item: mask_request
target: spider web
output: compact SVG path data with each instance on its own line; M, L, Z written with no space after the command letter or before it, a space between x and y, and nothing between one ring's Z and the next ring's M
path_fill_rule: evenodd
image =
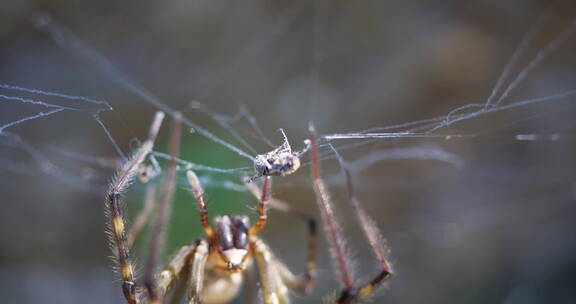
M505 121L502 126L492 127L469 133L453 132L451 126L495 113L544 103L550 111L555 111L555 103L570 101L576 94L576 89L523 100L509 101L511 93L518 88L535 69L572 39L576 30L576 19L570 22L548 42L529 57L527 63L517 68L527 51L557 12L553 7L540 16L530 28L503 69L489 95L484 102L466 104L455 108L443 115L432 118L379 127L374 127L356 132L326 134L319 136L323 142L335 142L341 140L358 140L352 144L334 145L340 150L352 149L384 139L421 138L449 139L478 137L495 129L502 129L532 118L533 115ZM75 96L3 83L0 88L6 94L0 94L0 101L32 105L43 109L30 115L15 119L0 125L3 145L23 150L37 165L24 164L3 160L1 165L6 169L22 173L28 172L35 167L46 174L65 178L66 174L39 150L15 133L9 132L11 128L38 119L47 119L62 112L75 112L88 117L98 124L121 160L126 159L126 154L114 138L109 129L100 117L102 112L115 110L108 102L81 96ZM139 100L173 117L178 111L121 71L108 59L46 13L38 13L31 11L24 13L9 6L6 11L28 20L38 30L43 32L55 43L75 56L92 65L119 87L136 96ZM180 170L194 170L230 174L249 174L251 162L259 152L240 133L233 124L243 120L248 123L252 131L250 135L264 142L271 149L279 146L266 136L255 118L246 107L241 106L235 115L227 116L212 111L199 102L192 102L191 108L208 116L229 133L239 146L216 135L206 128L183 115L182 121L193 132L247 160L248 166L240 168L217 168L179 159ZM264 35L239 50L238 58L259 52L287 32L306 7L297 6L292 8ZM462 160L438 147L429 145L418 148L397 149L389 153L376 153L364 157L374 160L393 159L415 157L421 159L434 159L460 165ZM313 33L314 51L311 72L312 92L310 97L313 102L318 99L317 90L322 61L320 42L322 38L322 16L314 16ZM105 163L95 157L52 146L50 151L78 160L100 165ZM559 134L538 135L534 134L516 134L516 140L559 139ZM218 85L211 85L198 94L200 100L208 99ZM233 65L229 70L216 78L221 81L228 74L238 69L237 64L241 59L232 59ZM326 145L321 145L324 149L323 159L335 158ZM240 189L237 184L226 182L216 186ZM154 156L161 159L168 159L167 154L157 151Z

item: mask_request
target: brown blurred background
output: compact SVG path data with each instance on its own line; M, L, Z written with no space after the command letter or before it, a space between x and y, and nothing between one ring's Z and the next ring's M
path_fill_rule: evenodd
M551 1L212 1L207 0L131 1L60 1L7 1L0 6L0 83L84 96L109 102L115 110L101 114L104 122L125 153L135 146L134 138L143 139L155 108L113 81L88 59L65 50L25 19L37 12L47 13L112 62L114 66L193 121L234 144L240 145L211 119L189 107L196 100L218 113L232 115L243 105L252 112L268 137L280 145L279 127L284 129L296 149L301 147L310 120L322 134L356 131L445 115L457 106L484 102L524 34L549 7ZM377 303L575 303L576 264L576 191L575 98L571 97L475 118L441 131L453 134L479 134L470 138L446 140L440 138L386 139L341 152L353 165L358 195L388 241L397 276L373 299ZM65 112L9 128L61 170L56 174L41 170L33 158L8 139L0 142L0 293L3 303L122 303L120 285L112 272L104 233L103 192L112 170L64 154L61 150L113 161L118 155L88 112ZM505 102L548 96L576 88L575 35L537 67ZM376 274L376 262L351 213L337 162L328 160L321 163L341 218L340 222L356 261L358 282L364 282ZM306 226L274 210L263 235L276 254L298 273L304 268ZM202 179L215 181L206 187L211 214L248 213L254 216L255 202L248 194L220 187L225 181L240 183L240 176L200 172ZM185 133L180 157L206 165L225 168L251 166L250 161L195 134ZM195 207L181 175L166 253L201 236ZM274 195L316 215L307 166L294 175L274 181ZM576 5L564 0L530 46L515 72L528 64L529 59L576 18ZM309 296L294 295L294 303L319 303L323 297L339 287L330 266L326 243L321 242L318 288ZM409 159L384 160L363 168L358 164L376 154L410 149L417 149L429 155L438 150L449 154L451 161ZM6 124L42 108L0 100L0 124ZM141 205L144 187L136 182L127 196L128 211L133 216ZM244 121L233 125L260 152L269 150ZM134 254L142 266L149 236L146 232L137 242ZM166 151L167 127L163 129L156 149ZM517 134L539 134L537 141L515 141ZM3 90L2 95L19 94ZM549 140L556 133L560 140Z

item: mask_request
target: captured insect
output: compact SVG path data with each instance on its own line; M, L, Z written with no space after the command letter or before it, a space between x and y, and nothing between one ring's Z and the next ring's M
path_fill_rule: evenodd
M306 293L314 286L315 270L315 222L311 217L292 211L285 206L279 208L307 220L309 228L308 257L305 277L300 277L295 275L281 262L276 258L264 241L257 236L267 223L267 214L270 204L271 176L264 177L258 205L258 218L255 224L251 225L248 216L221 216L214 218L215 226L211 227L201 185L194 171L187 171L187 178L200 211L200 220L207 236L182 247L173 257L166 268L159 273L155 271L162 248L166 222L169 213L176 173L176 155L178 150L180 129L178 120L174 118L174 125L171 132L170 155L167 176L163 184L158 215L153 232L149 256L145 269L144 282L144 289L137 286L129 251L129 245L140 228L125 232L125 221L121 211L122 193L139 173L143 172L144 161L151 152L164 115L159 111L152 123L147 140L139 147L128 161L121 167L106 196L111 239L115 246L122 279L122 288L125 299L129 304L146 303L162 303L169 292L174 291L172 298L177 299L183 296L181 290L175 287L180 283L185 284L188 291L188 303L228 303L236 297L242 284L243 272L255 262L258 270L262 297L265 304L290 303L289 289ZM274 206L281 206L277 201Z
M293 151L284 129L281 128L277 130L282 134L283 142L279 146L272 143L263 132L258 125L257 121L247 108L241 106L237 114L230 117L211 111L200 102L194 101L190 104L191 109L199 111L209 116L231 135L257 156L251 157L254 171L252 176L246 179L247 183L253 181L261 177L268 176L286 176L295 173L301 166L301 157L308 152L310 145L308 140L304 141L305 146L299 151ZM230 124L243 118L247 120L258 137L268 145L274 149L261 154L240 135Z
M305 141L305 147L300 151L292 151L292 150L286 135L283 129L279 129L284 138L283 144L271 151L264 154L257 155L254 160L254 169L256 173L252 178L253 179L263 176L284 176L289 175L297 171L300 167L300 157L309 150L310 144L308 140Z

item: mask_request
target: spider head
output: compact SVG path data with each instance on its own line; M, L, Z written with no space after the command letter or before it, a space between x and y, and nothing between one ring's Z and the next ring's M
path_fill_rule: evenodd
M298 152L291 152L283 150L284 151L274 151L264 154L256 156L254 163L254 167L257 176L284 176L289 175L293 173L300 168L300 161Z
M248 229L250 225L248 217L244 216L220 216L215 219L216 227L216 239L218 252L224 263L225 268L230 271L243 271L246 267L246 260L248 256L249 249L248 234Z

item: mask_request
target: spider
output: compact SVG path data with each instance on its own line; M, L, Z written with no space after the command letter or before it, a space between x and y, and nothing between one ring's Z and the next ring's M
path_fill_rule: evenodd
M174 299L181 297L182 288L174 288L179 281L188 288L188 303L228 303L236 297L242 284L244 272L255 262L259 275L262 299L265 304L290 303L289 289L305 293L313 289L315 278L315 250L316 224L314 219L306 214L294 209L289 205L271 198L271 176L264 176L261 191L253 184L246 184L250 191L259 198L257 223L251 226L248 217L241 215L216 217L214 227L210 224L202 187L194 171L187 171L188 181L200 212L200 220L206 236L180 248L163 270L156 274L156 262L159 258L175 182L176 168L176 155L179 147L180 119L175 117L171 133L170 152L167 175L163 184L157 219L154 227L152 243L144 277L145 289L137 288L129 253L129 245L141 227L133 229L127 235L121 210L122 194L135 177L143 174L144 161L152 151L154 142L161 125L164 115L158 111L151 125L148 138L119 170L107 193L106 199L112 242L115 246L122 279L122 288L125 299L129 304L148 303L163 303L166 295L173 290ZM330 244L332 256L339 268L343 287L338 299L328 299L325 303L354 303L374 293L392 274L377 227L367 216L354 195L350 173L341 157L337 155L346 174L351 202L366 236L380 263L382 270L376 277L367 283L357 286L350 272L350 266L343 246L344 240L340 233L326 188L320 175L317 138L312 126L307 146L311 148L313 184ZM304 277L295 276L272 252L263 240L257 236L267 223L267 213L270 206L308 221L309 236L306 272Z
M207 206L204 201L202 187L194 171L187 171L187 178L200 211L200 219L206 236L180 248L163 270L156 274L156 262L160 255L166 222L175 181L176 167L175 159L178 148L179 121L176 116L171 133L170 156L167 175L163 184L157 219L154 227L152 243L145 271L144 280L145 289L137 287L129 250L129 245L140 228L130 230L128 235L125 231L125 222L121 212L122 194L134 178L143 172L144 161L151 152L164 115L159 111L151 125L148 138L133 154L119 170L106 195L111 241L115 247L122 280L122 288L125 299L129 304L146 303L163 303L165 296L174 289L174 297L181 297L177 282L182 282L188 286L188 303L228 303L236 297L240 289L244 273L255 261L258 270L263 302L267 304L278 303L290 303L289 289L307 293L313 288L315 276L315 237L316 225L313 218L297 211L280 202L270 200L271 176L264 176L258 207L258 220L252 226L247 216L216 216L214 227L209 222ZM264 241L257 236L267 223L267 213L270 205L306 220L309 228L308 257L305 277L295 276L271 251Z

